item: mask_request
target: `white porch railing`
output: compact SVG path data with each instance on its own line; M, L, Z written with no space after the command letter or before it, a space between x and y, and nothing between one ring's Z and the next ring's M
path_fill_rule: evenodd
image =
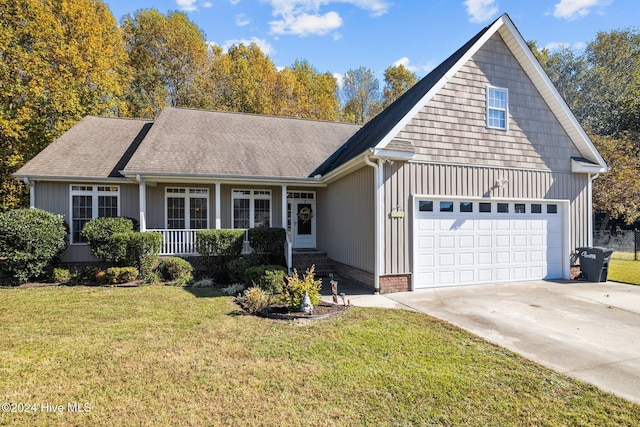
M149 232L158 232L162 234L163 238L162 248L160 254L161 256L178 255L183 255L196 256L200 254L196 251L196 230L164 229L148 229ZM292 259L292 245L288 235L284 247L284 253L289 271L291 271ZM249 243L248 234L248 230L245 230L245 234L242 254L250 254L253 250Z
M195 244L196 240L196 230L163 229L149 229L148 232L158 232L162 234L163 238L162 248L160 254L161 255L198 255Z

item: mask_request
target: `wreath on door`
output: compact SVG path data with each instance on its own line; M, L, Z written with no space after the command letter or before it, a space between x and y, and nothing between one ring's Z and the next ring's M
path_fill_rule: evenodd
M312 211L310 207L304 207L299 210L298 215L299 220L300 220L305 224L309 222L313 216Z

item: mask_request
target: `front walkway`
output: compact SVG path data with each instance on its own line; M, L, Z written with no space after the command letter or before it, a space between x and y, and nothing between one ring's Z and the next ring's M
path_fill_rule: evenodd
M338 278L338 292L344 292L354 306L365 306L412 309L440 318L469 331L489 341L518 353L527 358L557 371L574 377L633 401L640 403L640 287L612 282L602 283L576 282L550 282L540 281L438 288L384 295L373 295L371 290L353 284L345 279ZM331 290L327 286L323 288L323 300L331 301Z

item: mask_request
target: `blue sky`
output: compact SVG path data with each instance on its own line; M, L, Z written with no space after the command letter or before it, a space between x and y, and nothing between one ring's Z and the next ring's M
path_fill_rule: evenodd
M640 5L638 0L155 0L105 0L117 20L124 15L142 8L155 8L164 13L170 10L183 10L204 32L208 41L224 47L243 42L256 42L278 67L290 66L297 59L306 59L320 72L330 72L339 77L347 71L362 66L373 69L382 82L384 69L401 62L421 78L485 26L504 13L508 13L526 40L535 40L540 47L554 48L562 43L579 49L595 38L598 31L638 27L640 23Z

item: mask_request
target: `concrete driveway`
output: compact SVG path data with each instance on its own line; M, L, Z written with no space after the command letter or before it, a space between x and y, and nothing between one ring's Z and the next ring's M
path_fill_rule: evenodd
M366 305L402 306L440 318L557 371L593 384L602 389L640 403L640 287L615 283L559 282L529 282L429 289L374 297L381 298L378 305L373 298Z

